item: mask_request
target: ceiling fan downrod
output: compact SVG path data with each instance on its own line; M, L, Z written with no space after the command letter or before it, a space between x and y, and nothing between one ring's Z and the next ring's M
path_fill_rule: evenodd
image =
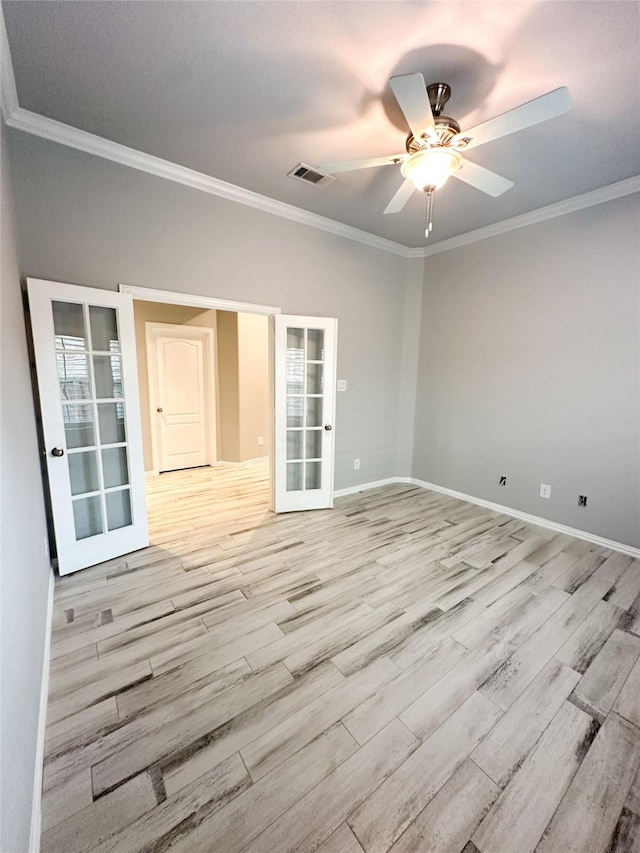
M425 238L428 238L433 228L432 220L433 208L433 195L435 188L434 186L429 186L424 189L427 195L427 206L426 223Z

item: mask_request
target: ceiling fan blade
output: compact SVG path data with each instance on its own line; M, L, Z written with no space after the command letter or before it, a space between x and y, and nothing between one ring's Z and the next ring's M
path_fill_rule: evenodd
M398 154L384 157L372 158L334 163L324 164L318 167L319 171L327 174L331 174L380 166L396 164L402 163L409 156L406 154Z
M399 212L404 207L416 188L414 184L409 180L405 180L386 207L383 212L385 214L389 214Z
M459 147L465 151L568 112L571 108L571 99L567 87L561 87L515 108L455 135L449 145L454 146L462 140L469 139L468 144Z
M454 177L494 197L498 197L509 189L515 184L512 181L467 160L463 158L461 168L457 171L453 173Z
M389 82L390 86L415 138L419 140L425 131L435 134L435 123L423 75L419 73L410 74L392 77Z

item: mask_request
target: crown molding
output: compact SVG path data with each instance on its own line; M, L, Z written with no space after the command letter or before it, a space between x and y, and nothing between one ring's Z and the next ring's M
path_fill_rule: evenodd
M421 249L410 249L408 257L426 257L454 249L548 220L629 195L640 191L640 175L632 177L537 209L434 244Z
M640 191L640 176L636 176L538 209L425 247L410 247L265 196L205 174L120 144L21 108L19 104L11 57L2 9L0 4L1 107L5 123L13 128L137 170L271 214L404 258L424 258L615 199Z
M11 57L3 12L0 5L0 94L2 115L7 123L9 118L19 107L17 92Z
M640 191L640 176L636 176L466 233L425 247L411 248L362 230L265 196L205 174L120 144L13 105L10 84L6 101L3 83L3 115L8 126L22 131L185 186L239 203L361 244L406 258L423 258L454 249L632 194Z
M128 147L24 109L20 107L3 12L0 4L0 87L2 115L6 124L13 128L141 171L287 219L395 255L406 257L409 250L406 246L359 229L267 197L213 177Z
M405 258L409 250L406 246L359 229L265 196L205 174L120 144L16 106L13 110L5 112L5 121L10 127L140 171L274 215L305 225Z

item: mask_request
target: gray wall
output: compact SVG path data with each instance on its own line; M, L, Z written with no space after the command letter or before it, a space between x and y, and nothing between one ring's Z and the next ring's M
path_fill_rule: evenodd
M15 177L22 274L116 290L118 282L279 306L287 313L335 316L339 321L338 376L348 380L348 392L337 394L335 487L339 489L395 475L401 420L406 420L406 406L401 400L401 385L407 260L345 239L138 172L16 131L12 137L12 160ZM353 471L353 458L361 458L361 470Z
M25 851L28 839L49 573L44 551L45 526L18 273L114 290L119 282L280 306L285 312L336 316L339 320L338 376L348 381L348 393L338 395L336 426L336 489L406 474L639 546L639 505L638 198L633 196L426 259L423 293L420 261L410 261L13 131L10 140L21 253L18 265L4 147L2 178L2 448L11 450L2 454L2 850ZM552 484L551 501L537 498L540 481ZM577 493L589 495L588 510L577 509ZM495 485L500 473L509 477L506 489ZM353 471L353 457L361 458L361 471Z
M412 460L414 441L414 428L418 366L418 357L421 321L421 311L423 292L423 277L424 261L420 258L406 260L406 274L407 290L403 334L402 366L399 390L399 431L398 452L396 462L396 476L405 477L412 475Z
M631 544L639 544L638 521L638 197L628 197L425 259L423 293L420 260L404 259L16 132L11 137L23 274L115 289L119 282L280 306L285 312L337 316L339 320L338 376L348 380L348 392L337 394L336 441L336 489L406 474ZM539 482L552 484L551 501L538 498ZM577 508L578 493L590 496L587 511ZM506 489L495 486L499 474L509 475ZM353 471L353 458L361 458L361 471Z
M640 283L639 196L634 195L506 234L426 259L419 360L413 476L635 546L640 545L639 292ZM551 500L539 498L539 483L551 484ZM588 495L587 509L577 507L578 494ZM497 487L498 476L508 475L507 487Z
M36 749L50 570L45 551L45 519L21 295L14 226L13 197L4 128L2 123L1 202L1 242L0 295L2 308L0 334L0 446L1 538L0 555L1 588L1 780L0 851L22 853L28 849L31 817Z

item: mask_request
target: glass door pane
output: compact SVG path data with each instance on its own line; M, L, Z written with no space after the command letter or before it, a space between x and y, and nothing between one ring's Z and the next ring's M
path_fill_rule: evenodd
M322 448L324 373L324 329L287 327L286 342L286 397L287 425L286 450L287 466L286 491L304 491L322 489Z
M116 309L103 306L90 306L89 311L92 345L93 351L119 352L120 348L120 343L118 335L117 320L117 314Z
M84 312L82 304L53 301L52 306L56 350L74 350L87 351L87 346Z
M63 416L67 448L86 447L90 447L95 445L95 434L93 418L93 408L91 405L81 404L63 405Z
M328 508L333 505L333 475L334 441L333 422L335 406L337 320L333 318L277 315L273 318L275 379L274 390L275 411L274 434L274 471L273 510L283 512Z
M98 403L98 416L100 435L100 444L106 445L125 441L125 428L124 403Z
M130 495L130 481L126 435L124 424L124 390L122 376L122 361L117 308L59 301L52 302L57 369L66 441L67 460L71 490L76 539L82 540L133 524Z

